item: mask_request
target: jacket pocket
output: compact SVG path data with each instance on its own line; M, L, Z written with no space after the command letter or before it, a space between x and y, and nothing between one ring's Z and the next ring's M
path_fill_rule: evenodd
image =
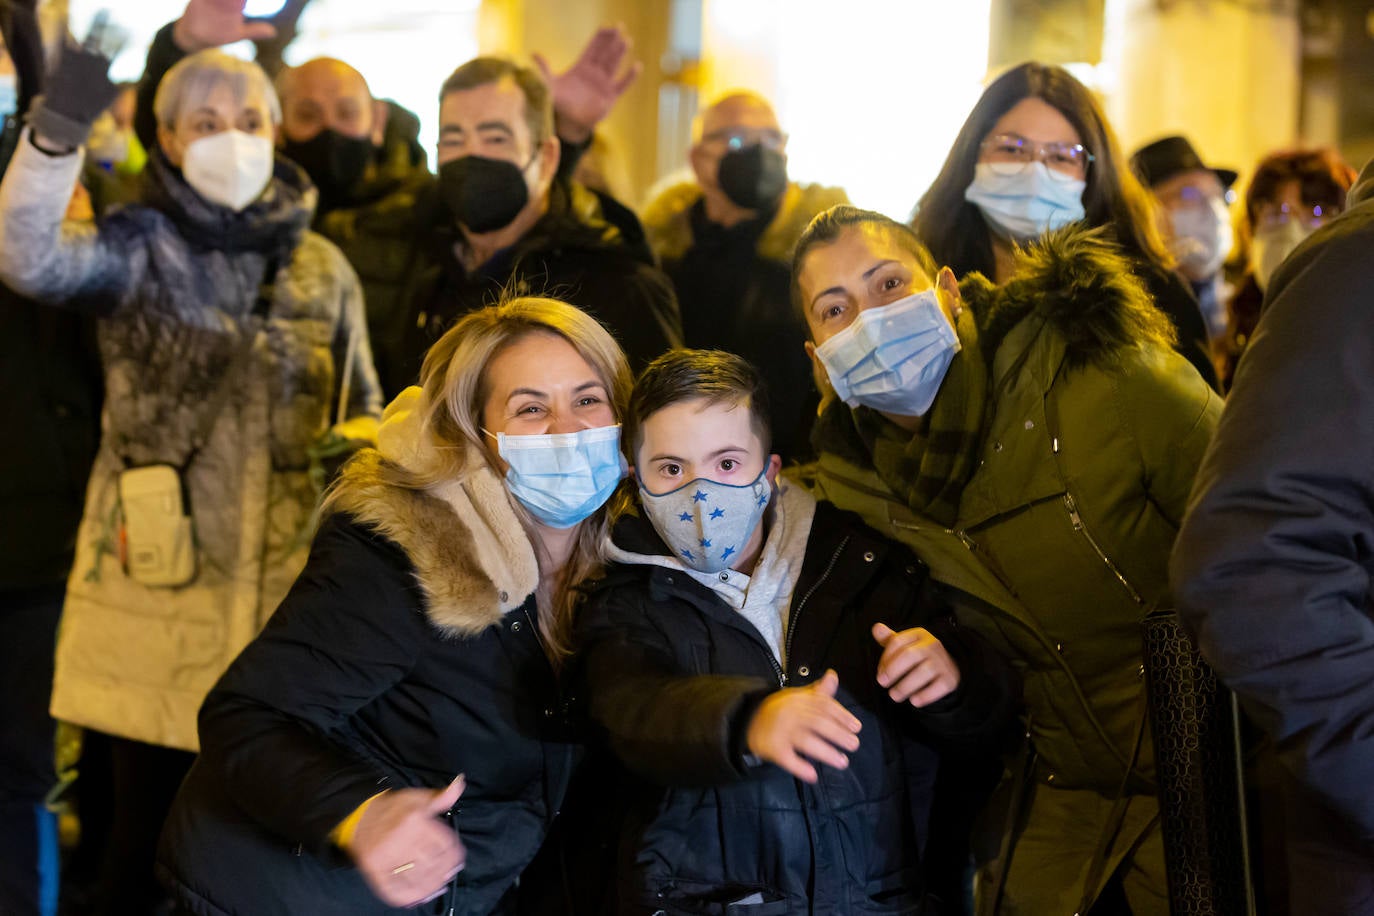
M861 894L855 893L852 898L851 911L857 913L890 916L920 916L923 910L919 889L922 885L919 873L910 869L902 870L867 881Z
M665 916L783 916L789 912L789 901L783 896L766 887L735 884L723 885L672 880L661 885L647 902L653 913Z

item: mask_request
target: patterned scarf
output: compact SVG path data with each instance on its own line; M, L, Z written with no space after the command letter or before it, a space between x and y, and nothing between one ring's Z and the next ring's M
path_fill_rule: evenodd
M980 317L981 309L965 307L954 324L963 349L954 357L924 423L914 432L908 432L873 410L864 406L852 409L832 396L813 427L812 443L817 452L831 452L861 466L872 466L887 487L912 510L948 527L956 521L961 494L976 468L988 414L990 357L1010 326L1005 320L989 322Z

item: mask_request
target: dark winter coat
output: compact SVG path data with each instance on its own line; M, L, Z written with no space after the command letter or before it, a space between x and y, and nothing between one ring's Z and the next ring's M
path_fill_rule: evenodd
M398 349L382 357L391 374L382 382L390 392L416 383L425 352L459 317L500 300L501 295L549 295L575 305L597 318L618 340L635 370L682 341L678 306L671 286L662 273L642 261L620 241L619 231L581 211L582 191L556 181L550 192L549 210L516 244L499 252L473 272L466 271L453 254L457 232L436 207L432 229L425 238L424 269L415 273L407 296L405 334Z
M0 425L14 436L0 485L0 591L63 583L72 565L87 481L97 450L103 384L94 318L40 304L0 285L0 390L6 392L0 411Z
M677 293L686 347L720 349L743 356L760 371L769 392L773 449L787 462L802 460L810 454L809 435L818 402L811 361L804 349L807 331L804 319L791 300L791 259L794 246L813 217L831 206L848 202L844 190L813 184L789 184L776 209L726 230L706 217L701 187L694 182L670 186L645 209L645 221L649 239Z
M1374 914L1374 589L1374 309L1374 268L1374 169L1367 165L1351 196L1351 208L1300 245L1271 278L1263 312L1242 360L1214 442L1205 457L1170 567L1183 621L1192 631L1203 655L1275 744L1290 786L1290 882L1294 912Z
M517 878L536 853L562 798L574 758L554 673L539 643L533 594L538 575L534 554L502 481L484 465L460 480L419 492L391 486L379 477L383 458L368 450L344 468L335 514L321 526L304 573L263 632L240 656L208 697L200 716L202 753L172 808L159 855L161 872L185 907L197 914L260 916L317 913L379 914L393 912L373 897L359 873L327 837L354 808L383 788L442 787L464 772L468 786L451 816L468 856L450 891L427 907L394 912L484 914L504 910Z
M1012 705L1009 671L979 639L957 627L949 615L950 593L931 582L926 568L907 550L826 504L817 505L789 618L785 672L757 628L683 570L654 565L616 565L594 590L581 619L583 689L592 720L635 778L627 785L631 809L621 836L619 902L622 913L776 914L919 913L923 894L921 858L939 743L971 753L1007 725ZM839 700L862 722L861 745L844 771L818 766L821 782L811 786L747 755L744 734L760 700L783 686L805 686L831 668L839 674ZM957 692L922 710L893 703L875 680L881 651L869 630L879 620L898 630L924 625L942 641L961 668L962 682ZM623 518L614 535L617 546L645 555L669 553L646 519ZM758 893L762 905L731 907L727 903Z

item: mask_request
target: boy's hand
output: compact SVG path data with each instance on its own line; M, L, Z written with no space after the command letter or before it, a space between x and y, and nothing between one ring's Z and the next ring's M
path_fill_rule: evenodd
M861 722L834 699L838 686L838 675L828 669L821 679L806 687L780 689L762 701L749 724L746 736L747 748L757 757L775 764L797 778L814 784L819 778L814 766L801 756L838 769L848 767L848 754L858 750Z
M877 680L895 702L909 701L916 708L924 707L950 694L960 685L960 673L958 667L940 641L924 628L913 628L898 632L879 622L872 629L873 638L884 648L877 668Z

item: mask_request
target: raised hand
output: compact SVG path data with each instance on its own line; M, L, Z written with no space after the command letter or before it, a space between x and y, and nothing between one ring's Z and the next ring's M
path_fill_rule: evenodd
M561 74L554 74L543 56L535 53L533 59L549 86L555 111L559 136L569 142L582 143L589 139L597 124L604 119L616 102L642 71L642 64L637 61L621 69L633 43L622 25L598 29L573 65Z
M940 641L924 628L913 628L898 632L879 622L872 628L872 635L883 648L877 671L877 680L895 702L910 702L913 707L923 707L952 693L960 684L960 673L956 664Z
M69 41L62 44L59 56L46 77L45 91L32 105L28 118L36 143L51 154L65 153L84 143L95 120L116 97L118 90L108 77L109 65L121 42L116 36L119 30L109 24L107 14L98 13L87 41L79 45Z
M373 893L383 902L394 907L414 906L437 897L465 864L466 852L454 829L440 819L460 798L465 787L464 777L460 775L443 790L405 789L389 791L373 799L364 812L346 850L353 859Z
M244 12L247 0L189 0L185 10L173 28L173 39L179 48L188 53L234 43L243 40L260 41L276 36L276 28L267 22L245 21Z
M834 699L838 686L838 677L833 670L827 670L821 679L806 687L781 689L763 700L750 722L746 735L747 749L757 757L775 764L797 778L814 784L819 778L815 768L806 758L839 769L848 767L848 754L858 750L861 722Z

